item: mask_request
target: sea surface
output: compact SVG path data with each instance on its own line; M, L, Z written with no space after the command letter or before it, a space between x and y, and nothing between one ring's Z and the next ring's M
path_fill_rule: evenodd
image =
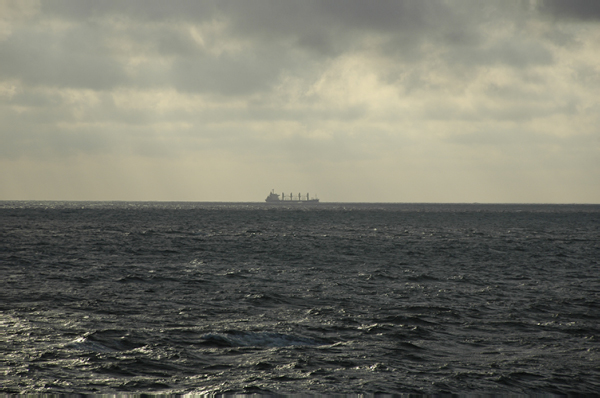
M96 202L5 202L0 202L0 392L7 394L107 394L132 393L177 394L378 394L597 394L600 390L600 205L364 204L279 205L230 203Z

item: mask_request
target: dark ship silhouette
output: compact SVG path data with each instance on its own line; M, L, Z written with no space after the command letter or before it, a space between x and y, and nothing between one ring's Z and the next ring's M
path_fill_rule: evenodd
M319 203L319 198L310 198L308 193L304 196L299 193L295 197L291 192L288 196L284 193L281 194L281 199L279 194L276 194L273 189L268 197L264 200L268 203L283 203L287 204L292 203Z

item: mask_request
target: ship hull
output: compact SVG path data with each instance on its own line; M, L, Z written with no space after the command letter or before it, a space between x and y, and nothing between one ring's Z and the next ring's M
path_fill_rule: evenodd
M271 200L273 201L267 200L266 203L269 204L315 204L319 203L319 199L311 199L309 200Z

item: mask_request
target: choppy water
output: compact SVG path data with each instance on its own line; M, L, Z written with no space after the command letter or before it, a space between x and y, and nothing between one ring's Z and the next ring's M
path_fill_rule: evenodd
M597 393L600 389L600 206L506 205L334 205L275 207L261 204L0 202L0 294L2 379L0 391L6 393L302 393L325 394L354 393Z

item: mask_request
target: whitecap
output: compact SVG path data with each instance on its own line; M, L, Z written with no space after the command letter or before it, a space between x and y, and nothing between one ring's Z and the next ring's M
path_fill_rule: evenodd
M109 352L113 352L117 351L113 349L96 342L90 340L85 337L80 337L67 344L64 347L78 350L85 351L102 352L100 353Z

